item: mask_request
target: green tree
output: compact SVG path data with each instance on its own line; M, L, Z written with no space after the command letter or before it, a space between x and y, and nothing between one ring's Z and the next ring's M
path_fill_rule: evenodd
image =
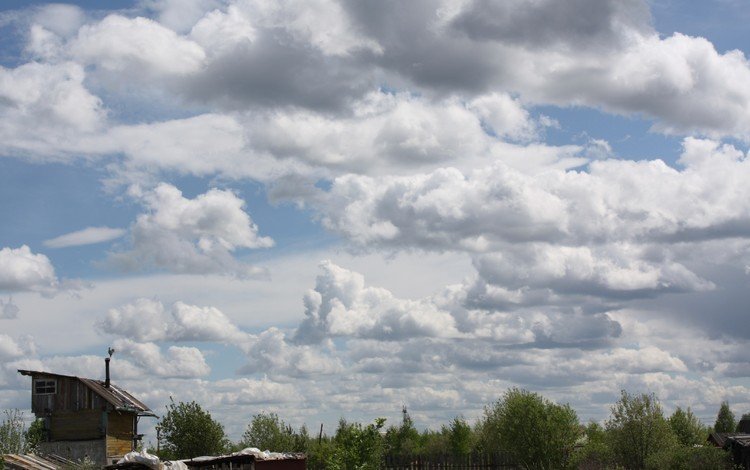
M448 446L452 455L459 456L467 455L471 453L474 443L474 434L470 426L463 417L455 417L447 427L443 426L443 433L448 436Z
M20 454L25 452L25 426L23 418L23 413L17 409L11 410L4 410L4 417L0 425L0 454L8 453L11 454Z
M607 433L601 425L592 421L585 428L583 437L579 442L580 446L578 446L573 455L571 461L571 467L581 470L586 469L599 469L610 468L614 466L614 459L607 438Z
M682 446L691 447L695 445L703 444L706 440L708 434L705 428L700 422L698 418L694 415L689 407L684 411L678 406L669 419L669 424L678 441Z
M492 405L485 408L484 419L482 423L482 440L484 450L492 452L502 450L510 452L522 467L528 469L558 469L565 468L567 459L581 431L575 411L568 405L558 405L535 393L519 389L513 388L505 392L502 398Z
M743 421L750 421L750 413L744 413L739 420L736 425L735 432L743 432L741 429L741 425Z
M261 450L268 450L274 452L306 452L309 437L306 428L303 426L298 433L294 431L292 427L279 419L278 415L274 413L261 413L253 416L252 420L247 429L243 434L241 443L243 447L255 447Z
M224 453L229 444L222 425L218 422L212 419L210 414L194 401L176 403L170 396L170 404L166 406L167 412L156 426L160 449L160 457L170 459L180 459L191 458L204 455L218 455Z
M339 424L335 436L332 441L333 448L326 465L327 469L334 470L372 470L379 469L382 463L384 444L380 431L385 423L385 418L377 418L375 422L364 427L358 423L348 423L342 419Z
M415 455L421 453L421 437L419 432L415 427L405 407L402 412L403 416L401 425L397 427L393 426L389 427L385 436L385 452L390 455L401 456Z
M662 409L655 395L651 394L632 395L623 390L620 399L611 407L611 417L606 423L606 428L612 451L617 462L627 469L644 469L648 458L656 452L676 446L677 441L668 422L664 417Z
M0 454L9 453L21 454L33 452L38 444L43 440L44 434L44 424L42 420L34 420L27 431L23 414L24 413L17 409L3 411L4 418L0 422Z
M727 401L723 401L720 406L716 421L714 425L714 431L722 433L729 433L734 432L736 427L735 416L733 412L730 409Z

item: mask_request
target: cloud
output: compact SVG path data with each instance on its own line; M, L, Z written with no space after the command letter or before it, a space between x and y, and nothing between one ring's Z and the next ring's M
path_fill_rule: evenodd
M399 300L383 288L365 287L363 276L335 265L328 261L323 261L320 266L324 273L317 277L315 289L307 292L304 299L306 317L295 333L295 340L302 343L316 343L326 338L338 336L368 338L378 338L382 340L395 340L412 337L427 336L449 336L458 335L453 319L449 313L438 309L426 302Z
M170 184L162 183L152 190L142 194L140 200L148 211L138 216L130 229L131 250L112 253L109 260L127 270L163 269L171 272L197 274L220 273L240 277L245 277L259 274L259 269L238 261L231 254L237 249L246 248L255 249L273 246L272 238L259 236L257 227L244 210L245 202L230 191L213 189L192 199L185 198L179 190Z
M34 291L46 293L54 292L58 288L59 282L49 258L42 254L34 254L28 246L24 245L16 249L8 247L0 249L0 290L12 292L23 291Z
M35 158L44 157L55 159L64 159L74 137L99 130L106 121L106 114L101 100L89 92L83 85L85 74L84 69L78 64L70 62L51 64L31 62L12 69L0 67L0 105L2 148L12 155L29 155Z
M297 345L288 340L285 333L277 328L273 327L264 331L252 340L245 349L248 362L238 370L238 374L254 374L261 373L284 377L309 377L330 376L344 372L343 365L338 357L326 353L318 348L306 345Z
M224 342L241 345L251 337L242 331L223 313L219 309L212 307L200 307L176 301L167 312L162 303L155 300L140 298L131 303L109 310L103 319L97 323L97 329L105 333L141 342L164 341L183 341Z
M100 21L82 26L69 46L69 51L72 57L84 64L95 66L96 70L109 74L117 74L139 82L163 76L182 75L198 72L204 64L205 54L202 48L195 43L178 35L171 30L150 19L141 17L129 18L118 15L109 15Z
M246 378L241 378L237 379L226 379L217 381L214 388L215 392L219 394L220 400L223 404L238 406L247 405L257 405L277 403L283 404L296 402L298 403L302 401L303 397L293 384L275 382L266 378L258 380Z
M617 1L577 0L563 4L549 0L530 2L522 0L499 3L484 0L466 1L466 6L451 20L451 26L477 41L492 41L515 44L530 47L556 47L570 49L608 48L619 45L623 39L624 33L630 30L645 32L650 31L650 15L647 4L640 0Z
M13 301L11 297L6 301L0 299L0 319L12 319L17 318L18 314L20 310L17 305Z
M202 353L196 348L192 347L170 346L165 355L155 343L139 343L126 339L118 339L113 342L115 350L131 360L147 374L151 376L189 378L206 376L211 372Z
M746 184L741 183L750 170L745 154L729 146L720 147L711 141L686 138L682 170L671 168L660 160L636 162L610 159L590 163L588 172L553 169L537 174L523 173L500 162L465 173L455 168L446 168L427 173L396 177L341 176L335 179L323 208L323 225L344 235L358 246L404 247L409 246L440 250L492 251L505 243L549 243L584 246L592 243L633 242L638 243L689 238L694 241L733 236L748 237Z
M11 337L4 334L0 334L0 359L6 361L19 358L28 353L27 348L17 342Z
M475 262L480 277L491 284L513 289L523 288L550 289L559 293L586 294L617 297L646 296L662 292L680 292L709 290L715 286L697 276L683 265L664 259L649 261L639 247L624 245L610 245L600 248L552 246L545 244L536 244L476 257Z
M78 231L65 234L43 242L44 246L51 248L60 248L76 246L80 246L107 242L119 238L127 232L122 229L106 227L88 227Z

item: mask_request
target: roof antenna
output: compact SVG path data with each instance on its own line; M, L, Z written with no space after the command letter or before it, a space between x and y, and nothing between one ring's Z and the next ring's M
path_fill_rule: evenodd
M106 389L110 387L110 361L112 356L115 351L115 349L111 347L108 347L108 353L109 357L105 358L105 381L104 385Z

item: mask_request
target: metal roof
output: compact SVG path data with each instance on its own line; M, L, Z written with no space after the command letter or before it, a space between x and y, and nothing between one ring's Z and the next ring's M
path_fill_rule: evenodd
M41 371L20 370L19 368L18 372L27 376L50 376L77 379L113 406L117 411L126 411L135 413L141 416L157 416L147 406L126 391L111 383L109 387L105 387L104 381Z
M56 455L47 455L43 457L38 455L30 454L5 454L1 456L6 468L10 469L35 470L57 470L65 468L75 468L79 465L75 462Z

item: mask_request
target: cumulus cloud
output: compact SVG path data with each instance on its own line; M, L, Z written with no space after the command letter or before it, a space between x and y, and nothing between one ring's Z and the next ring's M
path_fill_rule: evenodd
M106 114L100 99L89 92L83 84L85 75L83 67L73 62L54 64L32 62L13 68L0 68L0 105L2 148L12 155L30 155L37 158L42 157L61 159L65 157L73 139L78 135L84 135L99 129L106 120ZM61 150L56 150L54 145L58 145Z
M118 15L110 15L98 22L85 25L81 27L76 38L69 46L70 55L85 65L92 65L108 74L124 74L131 80L140 80L162 76L181 75L197 72L202 66L206 54L199 45L178 35L171 30L150 19L141 17L129 18Z
M8 247L0 249L0 290L13 292L18 291L36 291L46 293L54 292L59 284L54 268L48 258L42 254L34 254L28 246L24 245L16 249Z
M218 273L242 277L259 274L259 269L238 261L231 255L236 249L249 248L253 249L273 246L273 239L258 235L258 229L244 209L245 202L230 191L213 189L192 199L185 198L179 190L170 184L162 183L152 190L142 194L140 200L149 212L139 215L130 229L131 250L111 253L110 259L119 266L131 270L140 270L153 268L167 270L172 272L197 274Z
M499 162L489 167L464 173L454 168L439 169L430 173L399 177L342 176L334 180L324 212L324 224L362 246L416 246L435 249L460 249L479 252L491 250L502 243L551 242L578 245L592 243L633 241L641 242L690 237L697 240L725 236L745 236L750 234L745 227L748 213L746 187L741 181L748 176L748 161L745 154L729 146L720 147L711 141L686 139L683 163L687 165L683 170L674 169L659 160L635 162L611 159L589 163L589 172L558 170L552 169L540 174L525 174ZM711 171L699 162L710 161ZM735 232L723 234L730 226ZM699 151L703 158L694 157Z
M341 268L327 260L320 264L323 273L317 277L315 289L307 292L304 300L306 317L295 333L295 339L302 343L315 343L331 336L339 336L386 339L401 339L422 336L447 336L458 335L453 319L449 313L438 309L426 302L411 301L398 299L385 289L365 286L364 277L360 274Z
M113 344L116 352L121 353L148 374L163 377L172 377L189 378L207 376L210 372L210 368L200 350L193 347L170 346L164 355L158 345L151 343L139 343L126 339L116 339Z
M245 374L264 373L282 376L300 377L325 376L340 373L344 370L340 359L312 346L294 344L286 338L286 334L277 328L273 327L258 335L245 347L248 360L247 364L240 368L239 373Z
M202 307L175 302L168 311L160 301L141 298L128 304L109 310L103 319L97 323L97 328L102 332L142 342L165 341L185 341L226 342L236 344L241 344L249 339L249 335L243 332L219 309L212 307Z
M707 290L714 287L711 283L700 278L684 266L669 260L648 260L641 248L627 245L612 245L597 249L585 247L564 247L536 244L477 257L475 263L480 277L490 283L511 289L530 288L534 289L546 288L561 293L586 294L619 297L652 295L659 292L678 292Z

